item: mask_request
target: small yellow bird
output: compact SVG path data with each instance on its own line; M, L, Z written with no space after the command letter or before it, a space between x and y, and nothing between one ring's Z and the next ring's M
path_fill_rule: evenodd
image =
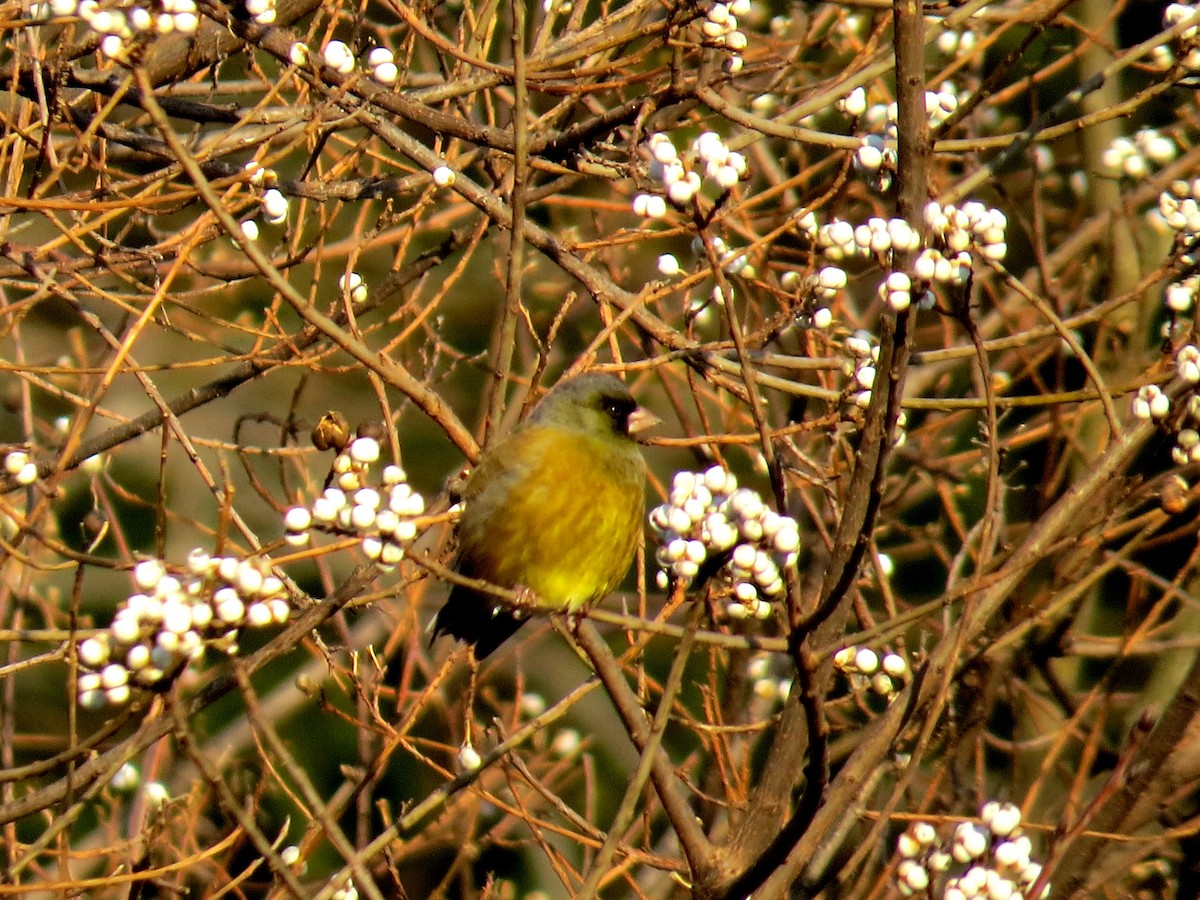
M632 435L659 423L657 418L639 405L624 384L612 375L589 372L558 384L535 408L527 420L488 450L470 475L463 491L464 508L457 530L459 546L454 568L460 574L528 594L537 606L550 611L574 612L589 605L617 587L630 566L644 517L645 462ZM446 633L474 646L477 660L486 657L519 628L526 616L487 593L456 585L432 624L433 638Z

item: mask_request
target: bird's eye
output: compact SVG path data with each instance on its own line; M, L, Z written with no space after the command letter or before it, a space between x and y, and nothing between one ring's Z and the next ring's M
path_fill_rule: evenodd
M636 404L629 399L618 397L601 397L599 407L609 417L617 433L628 434L628 418Z

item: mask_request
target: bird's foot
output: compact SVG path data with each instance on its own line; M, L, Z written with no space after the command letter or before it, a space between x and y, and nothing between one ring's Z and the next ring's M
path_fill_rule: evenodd
M523 585L518 585L512 591L516 596L509 601L512 613L519 618L525 619L540 608L537 594L533 589Z

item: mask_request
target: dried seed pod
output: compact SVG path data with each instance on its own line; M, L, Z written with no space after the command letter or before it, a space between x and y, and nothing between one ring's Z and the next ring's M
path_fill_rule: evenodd
M371 438L381 442L386 439L388 432L387 426L383 423L378 421L366 421L359 424L356 431L356 436L359 437Z
M1189 487L1187 481L1178 474L1173 474L1165 483L1160 496L1160 505L1163 511L1171 515L1179 515L1186 510L1190 502L1188 496Z
M338 412L332 411L324 414L314 427L311 434L311 440L314 447L322 451L333 449L339 452L346 446L350 438L349 424L345 416Z

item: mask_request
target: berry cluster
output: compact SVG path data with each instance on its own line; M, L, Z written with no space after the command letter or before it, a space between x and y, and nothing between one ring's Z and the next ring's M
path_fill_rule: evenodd
M264 191L261 201L262 212L265 219L268 223L275 225L281 224L286 221L289 211L289 202L283 193L276 188L270 188Z
M1176 435L1176 443L1171 452L1173 461L1180 466L1200 461L1200 396L1193 394L1188 396L1184 409L1184 420ZM1191 350L1193 356L1200 356L1200 352L1193 346L1189 345L1183 350ZM1164 400L1166 395L1159 394ZM1193 360L1192 367L1197 364Z
M1200 26L1193 25L1184 30L1176 39L1175 45L1172 49L1184 68L1190 72L1200 71ZM1168 28L1191 19L1196 16L1200 9L1197 5L1185 3L1171 3L1166 8L1163 15L1164 27Z
M1176 180L1159 196L1158 211L1167 226L1176 233L1177 244L1192 245L1200 234L1200 178L1191 180ZM1195 305L1200 285L1200 276L1193 274L1165 287L1164 301L1169 310L1174 314L1188 313ZM1196 260L1194 253L1188 253L1182 258L1182 262L1194 265Z
M706 42L720 49L726 50L730 54L725 63L725 70L730 74L737 74L743 68L743 60L739 53L747 47L747 36L738 29L738 16L745 16L751 12L751 0L732 0L725 2L719 0L710 5L700 26Z
M868 106L865 89L858 87L834 103L838 110L855 119L862 118L873 131L863 136L853 159L856 169L865 176L869 185L878 192L886 192L891 186L897 166L896 144L898 108L896 101ZM926 91L925 96L926 110L931 127L937 128L957 110L959 103L958 92L953 84L947 83L938 91Z
M770 600L780 597L785 590L781 566L794 566L800 545L798 523L769 509L755 491L738 487L735 475L716 465L703 473L680 472L675 475L667 502L655 508L648 517L661 545L655 558L663 569L658 575L658 585L665 590L673 580L689 586L709 560L720 567L715 574L731 585L733 596L724 609L730 618L767 617L771 614Z
M1135 417L1142 420L1159 420L1164 418L1169 414L1171 406L1170 399L1157 384L1150 384L1139 388L1132 402L1132 412Z
M1140 179L1146 177L1154 166L1162 166L1174 160L1178 152L1175 142L1169 137L1152 128L1138 130L1132 139L1122 136L1115 138L1101 155L1104 166L1114 173L1134 179Z
M842 366L843 374L851 380L850 390L853 403L859 408L864 409L870 404L871 392L877 372L879 345L870 333L864 330L859 330L845 339L842 346L846 356ZM902 409L898 415L894 440L894 446L900 447L906 440L904 429L907 423L907 415Z
M178 576L170 574L162 562L155 559L139 562L132 573L137 590L122 603L107 631L79 642L77 654L80 665L78 684L80 704L94 710L106 704L121 705L128 701L133 687L150 688L174 676L202 657L206 648L211 647L235 654L241 627L262 627L286 622L292 613L282 580L273 574L266 560L213 556L197 549L189 555L186 572Z
M364 66L373 80L384 87L390 87L399 80L399 71L392 52L387 47L375 46L368 51ZM332 69L342 75L350 75L356 70L356 63L354 54L349 45L340 40L331 40L322 49L321 60ZM304 42L294 42L289 49L289 60L296 66L306 66L310 59L310 48Z
M245 0L246 10L257 24L264 25L270 25L274 23L276 19L276 5L275 0Z
M1200 233L1200 179L1175 181L1160 195L1157 212L1168 228L1175 232L1177 245L1192 245ZM1171 452L1173 461L1180 466L1200 461L1200 396L1193 394L1187 397L1184 413L1185 421L1177 432L1176 443ZM1200 288L1200 276L1193 273L1167 285L1164 291L1164 302L1172 318L1164 327L1164 335L1170 340L1175 317L1189 314L1195 306ZM1141 387L1132 400L1132 412L1137 419L1164 420L1172 410L1169 397L1155 384ZM1191 384L1200 383L1200 347L1185 342L1175 353L1176 372L1181 379ZM1190 266L1195 266L1196 254L1190 251L1181 256L1180 261Z
M338 73L344 75L350 75L355 70L355 61L353 52L347 44L340 40L330 40L322 50L322 58L325 64Z
M754 277L755 271L746 252L740 249L731 249L721 236L713 236L712 241L713 249L719 265L726 274ZM666 253L659 256L657 260L657 269L663 276L672 277L682 274L683 268L675 254ZM695 256L704 257L706 253L702 239L698 237L692 241L692 249ZM723 301L717 289L713 291L713 301L719 304ZM709 306L707 301L700 300L696 305L698 309Z
M1169 311L1174 314L1187 314L1195 304L1197 295L1200 290L1200 275L1193 274L1170 284L1164 289L1164 302Z
M393 53L387 48L378 46L371 49L367 56L367 67L370 71L371 77L378 83L385 86L389 86L395 84L399 77L398 68L394 60Z
M637 215L649 218L662 218L667 213L667 200L679 207L686 206L703 188L703 178L709 179L724 194L749 173L744 155L730 149L716 132L704 132L695 139L688 150L681 155L668 136L662 133L651 134L647 144L652 159L651 174L659 177L667 196L639 193L633 198L633 210Z
M976 34L970 30L956 31L952 29L946 29L936 36L935 45L939 52L947 56L953 57L960 54L966 57L970 54L978 40Z
M846 115L856 119L864 115L869 107L865 87L856 87L845 96L835 101L835 108Z
M283 193L274 186L278 180L277 173L272 169L263 167L255 160L249 160L244 167L250 184L263 191L260 201L260 209L264 218L269 224L278 225L286 221L289 211L289 202ZM259 236L259 225L252 219L247 219L238 223L244 240L255 241Z
M793 678L789 675L780 674L779 659L771 654L761 653L753 656L747 664L746 673L751 682L754 695L760 700L771 703L781 703L786 701L793 686Z
M877 259L889 269L878 287L878 296L895 311L907 309L913 298L913 280L906 272L891 270L894 254L917 251L921 245L920 235L904 219L872 217L867 222L856 227L845 221L836 219L826 225L815 228L815 242L827 259L835 262L856 257ZM806 280L805 285L810 291L810 299L816 310L813 314L813 324L824 327L818 323L832 318L819 313L846 283L846 274L839 266L824 266L817 274ZM932 304L932 294L927 299L922 291L921 299ZM809 225L801 219L801 228Z
M947 900L967 900L972 897L990 900L1023 900L1041 877L1043 866L1031 860L1032 842L1021 830L1021 811L1014 804L989 801L981 809L982 826L967 822L958 824L949 843L940 841L935 826L926 822L914 822L898 839L898 854L902 858L896 870L897 887L904 896L930 891L939 875L948 871L955 864L966 867L958 876L947 878L939 896ZM1050 885L1046 884L1038 895L1038 900L1049 897Z
M847 272L836 266L824 266L818 272L802 277L797 271L790 270L781 275L781 287L788 291L799 291L806 299L806 323L820 329L828 328L833 323L833 314L830 305L840 291L844 289L848 282Z
M870 391L875 378L880 347L868 332L861 330L844 339L843 348L847 355L843 365L843 373L852 380L854 387L853 397L855 404L861 408L866 408L870 401Z
M902 271L889 271L876 290L879 298L895 311L900 312L907 309L911 305L913 285L912 280L909 275Z
M985 258L998 261L1004 259L1007 254L1006 236L1007 218L1003 212L989 207L979 201L966 201L960 208L950 204L929 203L924 210L924 218L932 234L945 252L957 254L974 245Z
M726 274L753 276L753 269L748 270L750 265L749 257L744 250L730 248L724 239L719 236L713 236L711 240L715 254L722 269ZM692 250L698 256L704 256L705 252L703 240L698 236L692 241Z
M3 465L5 472L15 480L18 485L29 486L36 482L38 478L38 469L36 463L32 461L30 454L24 450L12 450L5 455Z
M957 110L959 103L959 93L953 82L945 82L938 91L925 91L925 106L930 126L935 129ZM863 114L866 124L894 139L898 128L898 105L896 101L885 103L877 103L866 108ZM857 108L858 103L856 99L851 103L849 108Z
M367 479L371 466L380 459L380 446L377 438L361 435L346 443L338 453L332 467L332 484L308 507L298 506L288 509L285 515L286 541L293 546L303 546L310 540L312 529L359 537L364 554L387 572L404 559L405 547L414 540L418 532L416 519L425 513L424 497L412 490L404 470L395 464L383 467L380 487L370 485Z
M50 0L32 4L31 15L37 21L51 18L78 17L92 30L101 35L100 52L110 60L127 60L134 44L175 32L189 34L195 32L200 22L194 0L164 0L149 7L126 1L105 8L96 0Z
M972 269L972 261L969 251L960 251L951 257L938 248L930 247L921 251L913 263L913 275L922 282L955 285L966 284Z
M959 107L959 96L956 88L952 83L946 82L939 91L926 91L925 96L926 110L932 128L940 127Z
M891 652L885 653L882 658L871 648L848 646L838 651L834 657L834 664L836 668L846 674L852 687L856 692L868 689L877 694L890 698L898 692L909 675L909 665L902 655Z
M855 169L866 178L868 184L877 192L884 193L889 189L895 175L898 160L895 141L877 133L870 133L860 138L860 144L853 158Z
M797 227L813 241L825 260L832 262L800 282L800 276L785 272L780 285L786 290L800 290L807 295L803 310L814 326L825 328L833 321L828 306L847 283L847 275L838 264L844 260L873 259L886 269L876 295L893 311L902 312L915 302L922 308L931 308L935 301L933 284L965 284L974 265L969 250L974 246L983 257L999 261L1007 255L1006 230L1008 220L1002 212L977 201L968 201L960 207L932 202L924 209L924 219L930 233L930 244L923 247L921 235L905 219L873 217L858 226L836 218L821 226L810 210L797 219ZM875 167L889 150L882 138L867 137L855 158L862 164L864 160L868 168ZM897 267L897 255L917 253L909 272ZM854 92L839 103L849 109L859 109L858 95Z
M368 290L360 273L353 271L347 274L338 277L338 289L354 304L362 304L368 297Z
M1181 379L1191 384L1200 383L1200 348L1193 344L1185 344L1176 352L1175 359L1176 371Z
M874 256L888 262L893 252L913 252L921 246L920 236L905 219L894 218L885 220L879 217L871 217L867 222L856 227L843 220L836 219L816 230L816 242L826 258L835 262L856 257L868 259Z

